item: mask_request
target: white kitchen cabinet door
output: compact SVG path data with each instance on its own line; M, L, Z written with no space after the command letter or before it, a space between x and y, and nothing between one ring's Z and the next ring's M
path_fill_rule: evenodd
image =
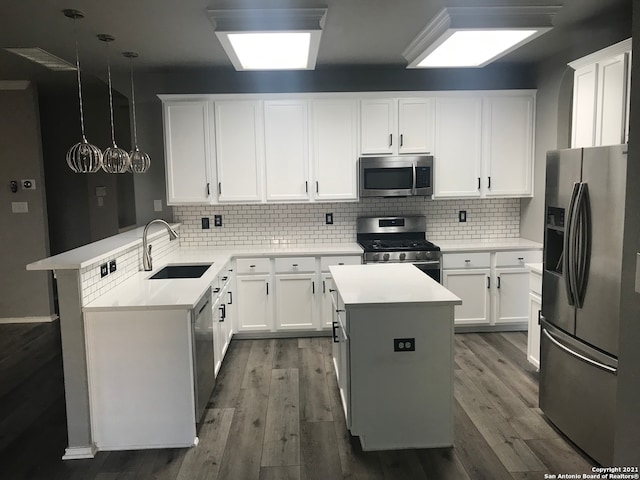
M485 196L512 197L532 196L533 189L533 142L534 120L534 99L533 95L490 97L484 99L483 110L483 161L485 168L483 179Z
M222 364L224 354L223 353L223 349L224 341L222 333L223 309L221 306L222 302L221 298L217 298L215 294L212 298L212 303L213 333L214 363L214 375L217 376Z
M598 63L596 112L595 137L595 145L599 146L620 144L625 142L626 114L626 100L627 54L620 54L609 59Z
M436 99L434 162L434 198L459 197L480 197L481 154L482 101L480 97L444 97Z
M529 286L529 268L509 268L505 269L495 268L496 308L495 323L518 323L527 324L529 316L529 306L528 302Z
M236 315L237 313L236 325L238 332L249 331L268 331L272 329L272 305L273 289L269 281L271 276L267 275L257 275L253 276L236 276L237 304Z
M309 159L308 136L307 102L294 100L290 101L264 101L265 129L265 153L266 197L267 201L292 201L309 199Z
M541 297L533 293L529 293L529 321L527 343L527 357L529 362L537 368L540 366L540 326L538 323L538 316L541 309Z
M217 189L219 202L234 202L261 201L263 196L263 161L264 149L262 111L262 104L258 101L217 101L215 105L216 126L215 131L216 158L218 179Z
M311 141L313 172L314 181L312 185L315 200L357 200L357 104L356 100L313 100L311 104Z
M318 292L317 278L315 274L304 274L276 275L276 329L279 330L303 329L308 330L316 327L317 323L315 318L316 310L316 292Z
M455 325L489 325L490 321L490 269L445 270L443 272L443 285L456 295L462 299L462 305L457 305L454 312L455 320Z
M435 100L431 98L423 98L419 99L398 99L398 130L399 134L398 145L398 154L432 154L434 150L435 124Z
M392 154L397 151L397 138L396 103L395 99L366 99L360 101L361 135L361 144L360 153L363 155L387 155Z
M333 289L332 275L328 273L321 273L321 290L320 313L320 326L327 329L332 327L334 312L333 302L331 297L333 292L329 291Z
M572 115L572 141L571 143L573 148L595 146L595 130L596 102L597 94L596 90L597 80L597 64L591 64L576 70L574 74L573 106Z
M167 201L167 205L190 204L188 203L203 204L210 203L210 144L209 101L164 101L163 106L164 132L165 136Z

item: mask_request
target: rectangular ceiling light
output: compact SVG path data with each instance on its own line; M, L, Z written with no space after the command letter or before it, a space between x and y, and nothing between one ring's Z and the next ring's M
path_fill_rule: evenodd
M290 9L284 10L274 9L266 10L210 10L209 15L216 31L216 35L236 70L311 70L315 67L326 9Z
M28 59L29 60L39 64L53 71L75 71L76 69L75 65L71 64L60 58L40 48L34 47L32 48L4 48L8 51Z
M416 68L474 67L481 67L504 55L530 40L530 38L539 31L535 30L459 30L451 32L450 36L428 53L427 52L425 58L417 63Z
M459 7L443 8L436 16L411 43L403 53L408 62L407 68L440 68L483 67L488 64L538 37L552 28L552 17L561 7L552 6L520 7Z

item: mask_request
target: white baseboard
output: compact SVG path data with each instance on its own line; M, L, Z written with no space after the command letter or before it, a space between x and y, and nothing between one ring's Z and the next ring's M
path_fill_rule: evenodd
M67 447L63 456L61 460L83 459L94 458L97 451L95 445L84 447Z
M10 317L0 318L0 324L23 323L41 323L52 322L58 319L58 315L54 315L47 316L42 316L20 317Z

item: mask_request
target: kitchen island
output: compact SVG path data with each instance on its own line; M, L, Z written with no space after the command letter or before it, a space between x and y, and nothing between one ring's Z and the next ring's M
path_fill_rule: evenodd
M454 306L461 304L461 300L454 294L410 264L337 265L329 267L335 287L333 294L335 311L333 329L334 340L333 359L347 425L352 434L360 437L363 450L448 447L453 445L453 360Z

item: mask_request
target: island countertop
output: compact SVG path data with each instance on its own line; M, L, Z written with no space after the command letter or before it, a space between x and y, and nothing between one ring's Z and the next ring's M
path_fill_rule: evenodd
M461 299L411 264L366 264L362 265L341 265L329 267L334 282L345 305L372 304L420 303L428 303L434 305L462 305Z

